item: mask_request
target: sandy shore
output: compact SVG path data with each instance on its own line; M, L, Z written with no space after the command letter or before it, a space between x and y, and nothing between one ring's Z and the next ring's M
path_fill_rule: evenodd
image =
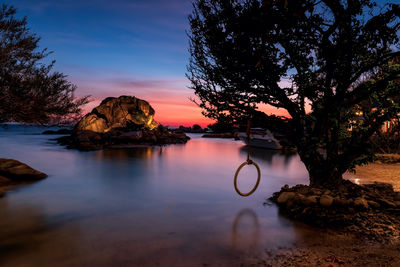
M388 183L392 184L395 191L400 191L400 163L391 164L377 163L372 163L362 166L357 166L355 174L350 173L346 173L344 177L358 184L366 184L376 182L381 182Z

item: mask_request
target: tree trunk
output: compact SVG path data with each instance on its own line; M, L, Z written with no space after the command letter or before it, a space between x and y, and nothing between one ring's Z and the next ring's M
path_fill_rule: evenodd
M343 172L340 172L339 169L338 163L339 162L325 159L320 153L316 151L312 152L308 151L305 153L301 153L301 151L298 151L301 159L309 173L310 186L314 187L327 188L336 188L342 184L343 178L342 179Z
M308 165L310 166L306 166L309 173L310 185L310 186L314 187L327 188L336 188L341 185L343 181L342 174L334 169L330 168L325 167L327 166L321 165Z

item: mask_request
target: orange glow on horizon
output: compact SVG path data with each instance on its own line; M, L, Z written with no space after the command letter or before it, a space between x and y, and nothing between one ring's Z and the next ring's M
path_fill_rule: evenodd
M185 100L181 102L182 99L176 99L170 103L162 100L160 101L156 100L141 98L149 102L155 111L155 115L154 119L159 123L166 126L174 127L178 127L181 125L187 127L192 126L196 124L200 125L202 128L206 128L210 124L214 123L214 121L206 117L201 114L201 109L193 103L186 98ZM91 112L91 110L99 105L104 98L99 99L95 99L86 105L84 109L84 114Z
M188 90L174 90L164 89L161 95L153 91L150 92L145 90L138 93L127 92L125 91L113 96L117 97L120 95L132 95L144 100L148 101L155 111L155 120L162 125L173 127L178 127L181 125L188 127L197 124L204 128L205 128L210 124L214 123L215 121L203 116L201 113L201 108L199 107L188 98L192 96L192 91ZM279 116L290 117L288 113L285 109L278 109L268 105L263 104L258 106L258 110L263 112L269 115L273 114ZM105 95L103 96L99 95L84 107L84 113L87 113L100 104L102 100L111 95Z
M169 98L170 102L163 99L149 98L148 99L139 97L148 101L155 111L155 120L162 125L173 127L178 127L181 125L187 127L197 124L204 128L215 122L201 114L201 108L187 98L176 97L173 99ZM287 111L283 109L279 109L266 105L260 105L259 110L269 115L273 114L279 116L290 117ZM100 104L100 102L106 97L99 99L95 99L85 106L84 113L87 113Z

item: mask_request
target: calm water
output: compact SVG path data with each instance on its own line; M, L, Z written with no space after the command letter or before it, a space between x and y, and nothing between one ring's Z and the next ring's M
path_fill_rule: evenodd
M265 199L285 184L307 183L307 173L297 155L284 155L265 150L252 150L252 158L260 165L262 176L258 190L250 197L244 198L237 195L233 187L233 176L237 167L246 159L246 149L240 141L213 139L203 139L198 135L191 135L192 139L185 145L173 145L165 147L147 147L86 152L68 150L55 144L51 136L40 135L41 130L23 129L0 129L0 157L17 159L50 175L47 179L15 190L0 199L0 266L13 266L169 266L234 265L253 257L263 256L266 252L293 245L297 239L305 238L306 234L301 226L297 226L279 215L274 205L263 205ZM257 178L254 166L247 166L242 171L239 184L243 191L248 191Z

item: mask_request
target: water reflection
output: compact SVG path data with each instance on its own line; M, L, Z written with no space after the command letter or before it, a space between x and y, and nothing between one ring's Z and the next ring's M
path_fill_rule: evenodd
M238 250L238 249L242 250L245 248L259 248L260 229L260 225L257 214L251 209L245 208L247 209L243 209L237 213L232 224L232 246L233 250ZM250 219L250 225L248 224Z
M271 150L263 148L251 147L250 148L250 158L251 158L255 160L260 160L269 164L276 168L284 168L288 166L293 158L297 155L295 152L291 151ZM242 146L238 152L242 155L246 155L247 157L248 150L248 146Z
M238 265L236 255L291 243L294 237L292 224L282 222L275 206L262 207L264 200L285 183L294 184L306 181L306 171L297 156L284 155L268 150L251 149L252 156L260 166L262 175L260 186L252 196L244 199L236 194L233 187L233 178L236 167L246 159L246 151L241 143L228 140L192 138L186 145L174 145L163 147L140 147L89 152L80 152L47 145L48 136L13 136L1 135L0 150L6 157L19 159L50 175L48 179L9 193L5 198L0 199L0 249L7 252L0 252L0 264L12 266L23 265L50 266L55 265L96 266L153 266L158 264L164 266L184 266L208 264L215 266L227 266ZM246 168L242 173L240 186L246 187L254 184L251 168Z
M43 257L45 258L45 262L54 264L60 260L66 261L76 252L80 242L81 230L75 222L82 218L77 217L72 214L64 214L62 213L50 215L43 208L26 203L22 206L16 206L7 202L5 197L0 202L1 219L0 222L0 266L30 266L30 264L43 262Z
M134 147L125 149L117 148L113 149L109 149L97 151L93 154L96 159L101 160L113 160L124 161L132 159L142 159L147 160L152 158L153 154L157 154L162 155L162 147L143 147L137 146L139 147Z

